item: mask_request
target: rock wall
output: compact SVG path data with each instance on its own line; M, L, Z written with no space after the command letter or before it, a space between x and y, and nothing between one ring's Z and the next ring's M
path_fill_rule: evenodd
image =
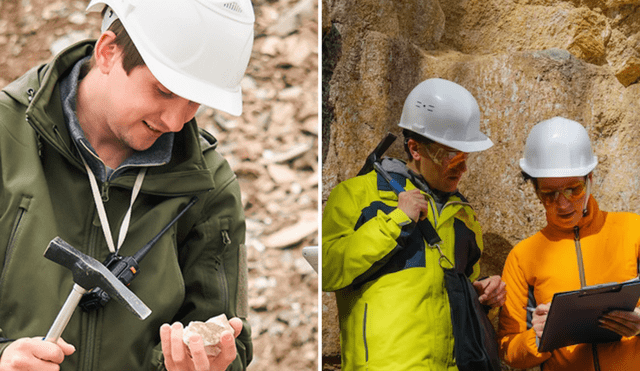
M545 225L544 211L529 185L522 182L518 164L528 132L537 122L559 115L581 122L590 134L599 163L595 171L593 192L603 210L639 212L640 162L640 38L640 0L467 0L375 1L323 0L323 43L323 189L323 202L336 184L355 175L368 155L387 132L401 135L397 127L404 99L415 85L426 78L439 77L455 81L468 89L477 99L482 113L481 128L496 143L490 150L470 156L467 173L459 188L471 201L483 225L485 250L483 270L485 274L500 274L506 255L516 243L534 233ZM335 307L332 295L324 294L323 299L323 353L327 370L339 355ZM398 139L386 154L405 158Z

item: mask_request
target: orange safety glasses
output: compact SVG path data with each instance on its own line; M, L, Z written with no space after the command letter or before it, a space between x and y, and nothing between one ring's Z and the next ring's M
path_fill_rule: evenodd
M562 194L568 201L573 202L578 200L584 196L586 192L586 185L585 181L581 181L581 182L573 186L565 188L561 190L543 190L541 189L537 190L537 195L546 206L548 206L554 203L558 200L559 195Z
M438 145L434 153L430 148L431 144L429 145L424 145L426 152L433 162L440 166L448 168L452 168L465 161L466 161L469 156L468 153L455 150L451 149L446 149Z

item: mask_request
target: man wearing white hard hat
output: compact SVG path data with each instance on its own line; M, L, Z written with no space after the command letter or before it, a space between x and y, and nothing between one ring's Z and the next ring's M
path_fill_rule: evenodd
M87 10L103 12L103 27L100 39L80 42L59 53L51 62L34 69L1 90L0 104L0 370L245 370L252 357L252 343L247 318L247 274L245 246L245 223L238 182L228 163L216 151L217 139L198 127L193 117L201 104L239 116L242 110L240 82L247 67L253 43L254 12L250 0L227 2L216 0L92 0ZM42 257L50 241L58 236L81 252L101 261L131 257L169 226L132 270L135 277L128 286L152 311L142 322L115 300L86 293L57 341L43 340L74 284L71 270ZM218 345L207 345L199 334L183 340L183 328L192 321L204 321L224 313L232 328L223 331Z
M539 352L538 347L554 293L577 290L589 286L613 282L621 282L638 277L640 250L640 215L624 212L607 212L600 210L591 192L594 170L598 162L593 152L587 131L580 123L561 117L555 117L536 124L528 136L520 166L526 179L531 179L539 200L545 208L547 224L542 230L516 245L509 254L504 267L503 278L507 285L507 301L500 314L499 332L501 357L512 367L529 368L541 365L546 370L636 370L640 368L640 343L637 336L640 332L640 308L630 312L615 310L601 317L601 326L622 336L621 340L602 344L577 344L546 352ZM526 307L533 308L531 313Z
M324 209L322 233L322 290L336 292L340 320L342 369L346 370L457 370L450 307L441 263L445 260L473 281L481 303L493 307L501 306L505 296L504 284L498 275L478 281L480 271L479 260L483 247L481 229L471 205L458 191L458 183L467 169L466 160L470 152L480 152L494 145L479 129L480 113L476 100L464 87L450 81L435 78L426 80L416 86L406 98L399 125L403 130L408 162L384 157L381 167L406 190L396 195L387 181L376 171L344 181L333 189ZM416 222L427 217L442 240L439 248L427 247Z

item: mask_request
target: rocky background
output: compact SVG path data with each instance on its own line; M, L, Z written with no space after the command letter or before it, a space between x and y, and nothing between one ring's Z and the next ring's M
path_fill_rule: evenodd
M318 0L253 0L256 19L254 51L246 76L242 82L244 97L244 111L241 117L228 116L206 108L200 110L197 117L200 124L215 135L220 142L219 150L227 159L240 179L247 222L247 237L249 268L250 321L253 330L254 358L249 370L318 370L318 276L301 255L303 246L318 245L318 185ZM51 59L52 55L74 42L86 38L99 36L99 15L84 13L89 1L0 0L0 88L9 83L32 67Z
M481 130L489 135L495 144L490 150L469 158L469 170L459 187L475 208L483 226L485 247L483 274L500 274L506 255L516 243L534 233L546 224L544 213L530 186L521 180L518 164L528 132L537 122L559 115L581 122L590 134L599 163L595 171L593 193L603 210L640 212L639 195L640 123L640 0L469 0L374 1L324 0L322 10L322 198L323 204L336 184L355 175L368 155L388 131L400 136L397 126L404 100L414 86L426 78L439 77L455 81L468 89L477 99L482 113ZM337 321L333 296L323 292L323 369L334 369L340 366ZM405 158L399 139L386 154Z

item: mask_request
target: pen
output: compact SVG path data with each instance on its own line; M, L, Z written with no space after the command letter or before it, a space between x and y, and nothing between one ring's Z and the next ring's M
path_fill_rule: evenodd
M523 308L532 313L536 312L535 311L535 308L531 307L528 307L527 306L523 307Z

